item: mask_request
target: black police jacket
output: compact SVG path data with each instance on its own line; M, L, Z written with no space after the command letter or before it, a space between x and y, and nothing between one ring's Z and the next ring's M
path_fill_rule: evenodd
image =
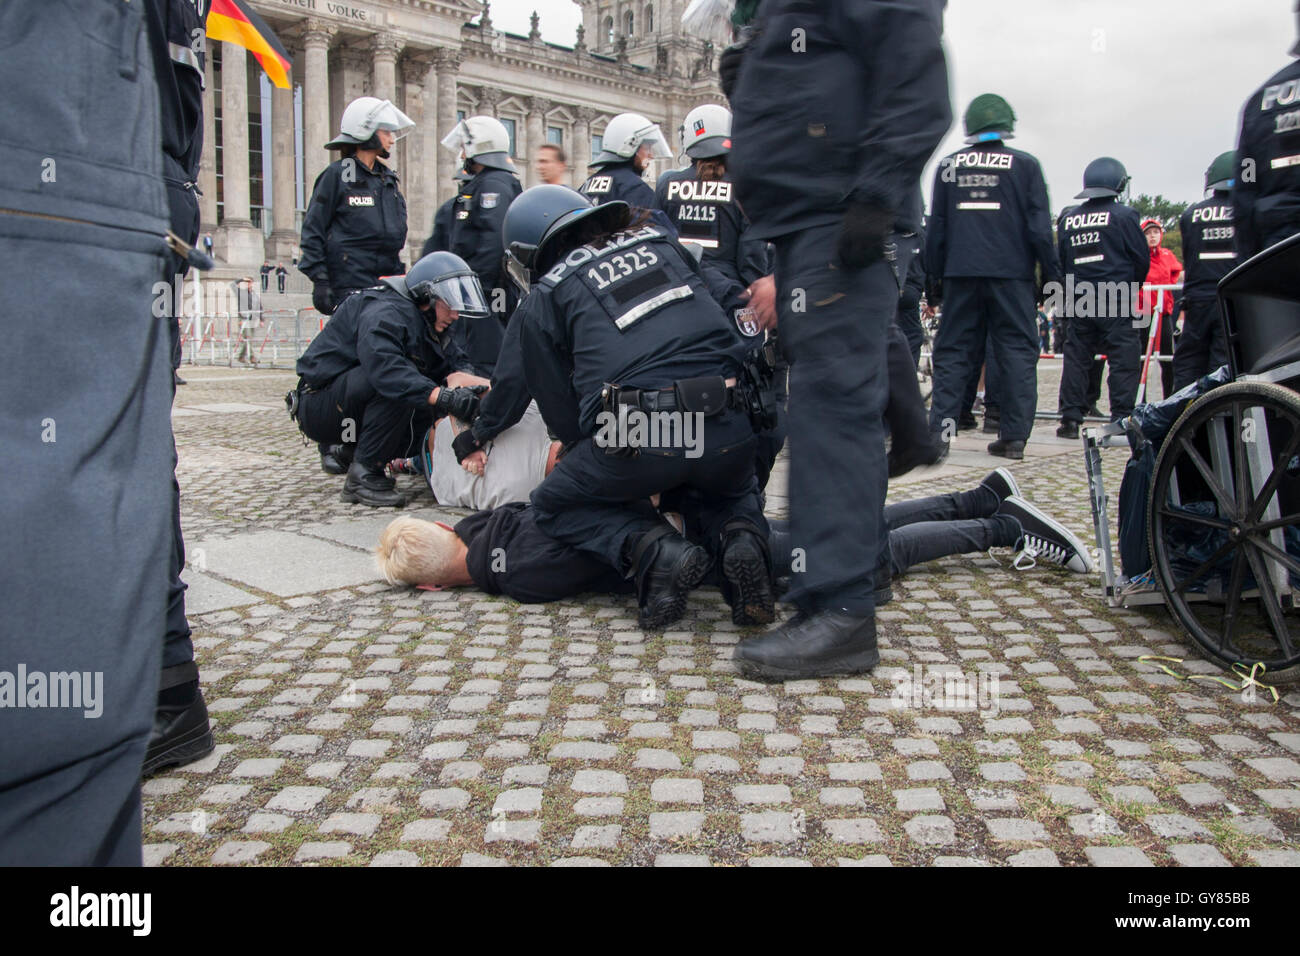
M424 404L435 387L445 383L446 376L453 371L468 371L470 367L447 333L435 334L430 319L409 299L385 285L358 291L346 298L297 362L296 371L311 388L324 388L338 376L362 365L370 384L381 397L418 406Z
M712 299L691 255L657 226L647 225L615 236L599 246L578 246L541 278L519 307L519 331L527 386L552 434L566 444L593 433L601 406L601 390L605 384L652 389L669 387L678 380L707 375L738 376L746 349L731 322Z
M318 176L304 217L300 242L301 252L298 268L315 283L327 283L338 297L350 290L372 286L381 276L402 274L400 255L406 240L407 205L399 188L397 174L378 159L371 170L354 158L343 158L330 164Z
M930 216L926 231L927 264L937 276L1018 279L1035 279L1035 265L1041 266L1044 281L1056 278L1058 268L1047 189L1039 163L1032 155L1009 147L997 140L967 147L943 158L935 172Z
M197 182L203 143L203 89L205 81L207 0L147 0L145 7L148 29L148 42L159 94L164 180L167 187L171 230L191 245L197 241L200 224Z
M1275 74L1248 99L1243 109L1237 148L1238 159L1253 166L1239 169L1232 193L1235 221L1237 250L1242 262L1264 249L1300 231L1300 61L1295 61Z
M764 0L758 11L757 32L744 53L732 98L733 130L728 166L756 238L771 238L841 220L847 200L871 202L897 213L919 180L923 167L951 124L947 71L942 45L942 0L827 2L820 0Z
M421 257L436 251L449 251L450 229L453 213L453 209L457 196L447 200L440 206L435 214L432 232L422 248Z
M685 169L668 171L659 178L655 193L656 204L670 220L682 242L695 242L703 247L702 262L716 269L732 281L746 287L759 278L772 272L767 242L749 237L750 224L735 197L735 186L728 175L717 181L700 181L694 165Z
M612 201L624 201L633 208L634 213L642 211L649 213L652 221L671 237L675 232L674 225L658 206L654 191L628 161L619 163L607 163L596 167L578 191L596 206Z
M1217 297L1217 283L1238 264L1233 219L1233 208L1229 191L1217 191L1207 198L1188 207L1179 218L1185 267L1183 297L1187 299L1212 299Z
M491 389L481 400L477 417L471 426L474 438L482 445L517 423L521 419L531 400L524 372L524 364L519 332L522 310L517 308L511 316L505 331L502 344L491 374Z
M1088 200L1065 211L1058 221L1058 244L1061 272L1067 281L1072 277L1074 282L1142 283L1150 268L1150 253L1140 227L1140 216L1135 210L1111 197L1100 197Z

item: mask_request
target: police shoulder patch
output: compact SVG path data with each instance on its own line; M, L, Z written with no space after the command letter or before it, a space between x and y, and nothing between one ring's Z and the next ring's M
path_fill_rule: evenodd
M493 192L480 193L480 203L482 208L489 209L496 207L500 194Z
M741 335L747 337L754 337L760 334L762 330L757 321L757 313L751 309L737 309L734 313L734 320Z

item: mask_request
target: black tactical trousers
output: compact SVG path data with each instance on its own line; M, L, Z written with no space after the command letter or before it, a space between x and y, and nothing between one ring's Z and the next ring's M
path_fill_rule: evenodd
M1141 339L1130 317L1087 317L1075 316L1070 318L1059 397L1062 422L1082 423L1089 404L1089 380L1093 365L1093 355L1105 353L1110 367L1109 382L1110 415L1112 420L1117 420L1129 414L1133 409L1140 377Z
M433 409L426 404L419 406L384 398L375 391L361 366L357 366L337 378L322 390L300 393L298 424L304 435L316 442L328 445L348 439L357 442L354 460L369 465L383 464L395 457L410 457L434 419Z
M1029 437L1036 409L1038 348L1034 283L1028 280L953 277L945 280L944 312L934 345L935 382L929 427L934 434L952 438L953 432L945 433L945 422L957 422L972 375L979 377L976 361L986 336L991 347L987 357L996 365L997 400L1000 409L999 432L1001 439L1023 441ZM989 382L986 375L986 397Z
M996 357L986 336L979 346L979 350L971 366L971 371L961 407L963 413L972 412L975 400L978 396L981 374L984 381L984 395L983 402L986 413L992 408L995 419L998 415L1000 405L997 388L997 368Z
M1176 391L1192 383L1201 377L1228 363L1221 309L1217 298L1184 298L1184 323L1174 354L1172 387Z
M784 600L810 610L842 608L863 616L874 611L874 570L888 556L882 516L887 479L883 418L888 396L887 331L898 307L899 286L889 262L880 261L863 270L845 270L834 263L838 223L786 235L776 241L775 274L781 341L791 364L788 426L790 470L789 493L792 544L803 556L805 569L796 575ZM853 498L852 508L840 507L846 494Z
M693 517L704 539L716 538L727 521L738 517L752 521L759 533L766 536L767 526L761 510L754 471L755 437L747 416L740 410L728 409L705 421L699 457L687 457L683 449L644 448L636 457L613 456L588 437L570 449L531 496L537 527L557 540L596 555L621 573L632 571L625 560L636 537L656 526L661 519L648 515L641 502L650 496L684 487L692 490Z

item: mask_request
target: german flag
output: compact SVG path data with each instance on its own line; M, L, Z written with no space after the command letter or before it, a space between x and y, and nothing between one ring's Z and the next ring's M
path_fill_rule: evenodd
M211 0L206 25L207 37L242 46L253 54L275 86L286 89L290 88L288 72L292 62L283 46L265 21L243 0Z

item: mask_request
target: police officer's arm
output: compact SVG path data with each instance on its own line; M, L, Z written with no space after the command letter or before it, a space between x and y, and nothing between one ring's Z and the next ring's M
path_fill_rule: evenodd
M856 53L872 81L856 155L858 167L849 200L871 204L898 214L918 181L924 166L950 126L952 120L946 63L941 41L943 7L935 0L911 0L907 2L831 4L827 15L835 36L841 37L846 48Z
M1030 168L1032 173L1027 194L1026 215L1030 242L1039 266L1041 283L1060 281L1059 259L1053 240L1052 219L1046 183L1040 165L1035 161Z
M742 282L749 284L766 275L771 274L772 270L770 247L766 240L746 238L743 231L737 249L737 267ZM749 227L746 219L745 226Z
M1131 261L1133 268L1133 282L1144 283L1150 270L1150 250L1142 233L1137 214L1125 217L1122 223L1122 239L1126 256Z
M329 277L326 253L326 240L338 199L339 179L336 167L331 165L326 167L317 178L303 221L300 243L301 253L297 268L315 283L327 282Z
M1258 200L1260 187L1258 175L1251 176L1249 183L1243 175L1236 175L1231 191L1235 244L1239 263L1260 251L1261 241L1254 222L1254 212ZM1249 120L1262 93L1258 92L1247 101L1243 111L1237 146L1237 156L1241 158L1255 158L1265 154L1250 135Z
M477 190L465 229L460 231L454 252L461 256L479 277L486 291L496 286L500 277L503 249L502 238L505 215L516 193L512 191L513 183L508 185L503 182L489 182ZM484 195L494 195L490 205L485 205Z
M480 403L478 416L471 427L474 441L480 446L514 425L521 419L531 400L524 374L524 362L519 330L530 300L526 299L510 318L494 370L490 390Z
M357 338L357 355L371 385L379 395L387 399L418 405L427 403L438 384L420 372L406 355L410 347L408 326L396 307L376 302L360 316Z
M572 386L572 362L568 347L563 342L563 329L550 304L549 297L534 292L533 297L541 300L534 304L527 319L519 328L520 344L523 351L525 380L528 390L536 399L544 420L551 434L566 446L585 437L579 425L580 415L578 401Z
M927 287L927 296L932 306L939 303L942 293L941 286L946 258L946 224L948 205L948 183L943 176L945 168L942 164L935 170L931 206L931 212L926 229L924 252L925 261L929 283Z

